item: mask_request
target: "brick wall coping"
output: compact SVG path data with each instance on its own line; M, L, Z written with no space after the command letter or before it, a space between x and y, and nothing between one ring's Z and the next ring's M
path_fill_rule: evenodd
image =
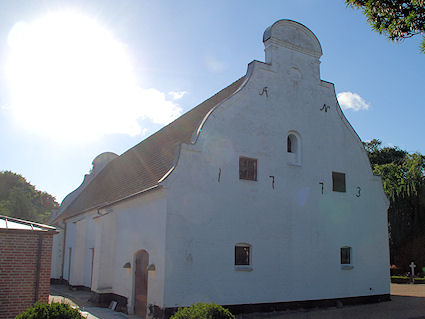
M19 219L7 216L0 215L0 231L2 230L6 230L11 231L9 230L41 231L45 232L48 231L56 231L55 227L38 223L33 222Z
M0 228L0 233L20 233L24 234L33 233L38 233L44 235L54 235L58 233L58 231L52 230L48 231L44 230L36 230L18 229L12 229Z

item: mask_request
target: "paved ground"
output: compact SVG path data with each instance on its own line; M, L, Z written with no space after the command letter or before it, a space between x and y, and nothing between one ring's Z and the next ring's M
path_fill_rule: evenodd
M90 292L81 290L71 291L67 286L63 285L51 285L49 301L52 302L60 302L69 304L75 308L79 308L83 316L88 319L138 319L134 316L129 316L120 312L117 312L107 308L98 307L89 301L91 294Z
M391 284L391 295L400 296L405 296L420 297L425 298L425 285L421 284L414 285L404 284Z
M391 301L373 304L350 306L345 306L341 308L313 309L308 311L302 310L273 313L253 314L238 316L238 319L262 319L266 318L275 319L355 319L359 318L372 319L425 319L425 285L391 284ZM67 287L59 285L52 285L50 299L53 301L65 302L79 307L83 314L88 319L136 319L136 317L127 315L104 308L96 307L88 301L91 292L79 291L70 291Z
M302 311L294 312L284 312L273 314L261 315L263 314L254 314L250 316L244 316L244 318L255 319L263 318L280 319L347 319L368 318L372 319L376 318L389 319L425 319L425 301L423 298L402 296L393 296L391 301L375 304L351 306L346 306L340 309L335 308L321 309L303 312Z

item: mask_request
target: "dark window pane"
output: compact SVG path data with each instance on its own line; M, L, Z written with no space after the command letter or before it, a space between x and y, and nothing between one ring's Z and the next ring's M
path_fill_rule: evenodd
M340 192L346 192L346 187L345 174L343 173L332 172L333 191Z
M250 263L250 247L246 246L235 246L235 265L249 265Z
M287 152L291 153L292 151L292 142L290 137L288 135L287 140Z
M257 179L257 160L255 159L240 157L239 160L239 175L240 179L251 180L256 181Z
M349 247L342 247L341 250L341 264L351 264L351 248Z

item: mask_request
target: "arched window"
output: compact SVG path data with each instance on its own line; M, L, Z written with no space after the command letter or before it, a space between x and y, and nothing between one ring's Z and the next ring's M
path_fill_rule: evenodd
M287 148L288 160L288 164L299 165L301 164L301 140L299 134L293 131L290 131L287 136Z

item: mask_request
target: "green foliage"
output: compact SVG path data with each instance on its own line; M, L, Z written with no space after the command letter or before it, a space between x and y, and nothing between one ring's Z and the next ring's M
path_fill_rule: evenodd
M418 195L418 191L425 185L425 178L424 174L425 162L425 157L417 153L412 154L408 154L401 163L375 164L373 170L374 174L382 176L384 189L390 199L395 200L396 198L414 196Z
M15 317L15 319L83 319L83 317L78 310L71 308L68 304L58 303L47 304L43 303L37 303L32 307L31 307L24 312Z
M364 144L365 148L368 154L374 174L381 176L385 193L390 200L390 206L388 212L390 242L391 264L395 264L403 270L408 272L408 265L413 259L417 265L425 266L425 252L423 248L425 244L425 156L418 153L409 153L397 147L382 147L381 141L375 139Z
M417 35L422 34L422 41L420 50L425 54L425 11L424 0L384 0L380 1L376 0L346 0L346 4L351 7L361 9L363 13L366 17L373 30L385 35L388 39L398 41Z
M414 284L425 284L425 278L414 278L413 280Z
M393 200L402 197L416 196L419 190L425 185L425 157L418 153L409 154L405 151L397 147L381 147L382 142L376 138L371 141L363 143L370 160L374 174L382 176L384 189L388 197Z
M407 152L396 147L381 147L382 142L378 139L374 139L369 142L363 142L365 148L369 155L370 161L372 165L381 164L395 163L399 164L406 158Z
M0 215L4 215L37 222L46 222L50 215L51 210L55 209L59 206L54 197L47 193L37 190L34 186L27 182L25 178L18 174L8 171L0 172Z
M391 276L391 283L395 283L402 284L410 283L411 281L410 277L404 276Z
M228 310L219 305L217 305L214 303L197 303L197 304L184 308L180 308L170 319L235 319L235 316Z

